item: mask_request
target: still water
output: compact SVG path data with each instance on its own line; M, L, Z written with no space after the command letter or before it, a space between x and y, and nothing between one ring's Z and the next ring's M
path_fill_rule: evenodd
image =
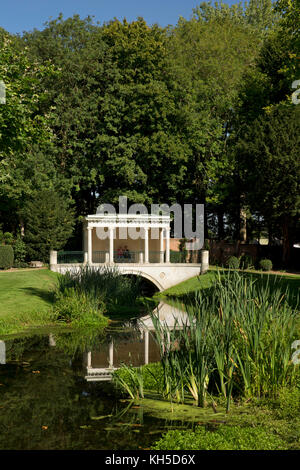
M154 418L140 406L116 396L110 382L112 369L120 367L122 363L137 365L159 361L159 353L151 332L151 321L149 316L142 319L113 326L102 335L98 335L93 332L78 332L38 331L33 334L0 341L0 449L21 450L53 449L108 450L148 449L167 429L194 427L190 424ZM170 324L174 315L181 316L185 313L164 305L160 305L160 318Z

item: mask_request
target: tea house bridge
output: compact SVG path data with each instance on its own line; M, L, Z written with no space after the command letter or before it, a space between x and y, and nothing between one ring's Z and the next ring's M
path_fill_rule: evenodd
M50 270L64 274L68 271L73 272L77 271L84 265L96 270L104 266L116 267L121 274L142 276L150 281L161 291L181 282L207 271L208 267L208 251L201 252L201 263L194 263L186 262L186 257L183 253L170 250L170 216L135 214L96 214L85 217L83 229L83 251L64 252L51 251L50 255Z

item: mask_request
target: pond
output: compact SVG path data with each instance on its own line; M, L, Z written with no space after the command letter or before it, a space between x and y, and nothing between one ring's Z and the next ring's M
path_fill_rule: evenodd
M17 336L0 341L0 449L21 450L122 450L147 449L168 429L194 427L193 423L163 419L152 416L148 409L116 396L110 382L112 370L124 363L138 365L159 360L159 352L151 333L151 320L149 316L138 320L115 325L106 330L104 334L98 335L93 332L67 332L54 329L47 331L38 330L29 335ZM165 304L160 304L159 313L161 320L171 322L174 315L184 315L184 313Z

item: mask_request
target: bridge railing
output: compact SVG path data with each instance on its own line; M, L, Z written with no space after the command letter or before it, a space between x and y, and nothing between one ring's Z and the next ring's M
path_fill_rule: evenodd
M93 251L92 254L92 262L95 263L104 264L106 262L107 258L107 252L105 251Z
M139 263L139 261L141 258L141 252L128 250L123 252L117 251L114 252L114 262L117 263Z
M59 251L57 254L57 263L60 264L68 264L83 263L84 261L84 252L82 251Z
M144 251L133 251L129 250L124 252L114 251L114 263L125 263L144 264ZM57 264L67 264L84 263L85 256L83 251L59 251L57 254ZM191 263L192 261L190 257L185 253L171 250L170 253L170 263ZM92 251L92 263L99 264L104 264L109 262L109 251ZM155 251L149 251L149 263L164 263L166 259L165 252Z
M187 253L176 251L170 250L170 262L173 263L188 263L188 257Z

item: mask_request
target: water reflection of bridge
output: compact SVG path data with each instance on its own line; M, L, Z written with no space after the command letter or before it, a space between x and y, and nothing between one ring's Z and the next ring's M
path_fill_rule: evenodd
M123 364L137 366L160 361L160 355L158 347L152 334L154 327L150 314L139 319L137 324L138 328L130 337L120 338L116 340L112 339L109 343L103 346L100 351L90 351L85 354L84 361L86 369L85 379L88 381L110 381L112 377L112 373ZM175 327L179 327L187 322L187 316L185 312L177 308L161 302L153 314L158 317L161 323L166 325L171 329Z

